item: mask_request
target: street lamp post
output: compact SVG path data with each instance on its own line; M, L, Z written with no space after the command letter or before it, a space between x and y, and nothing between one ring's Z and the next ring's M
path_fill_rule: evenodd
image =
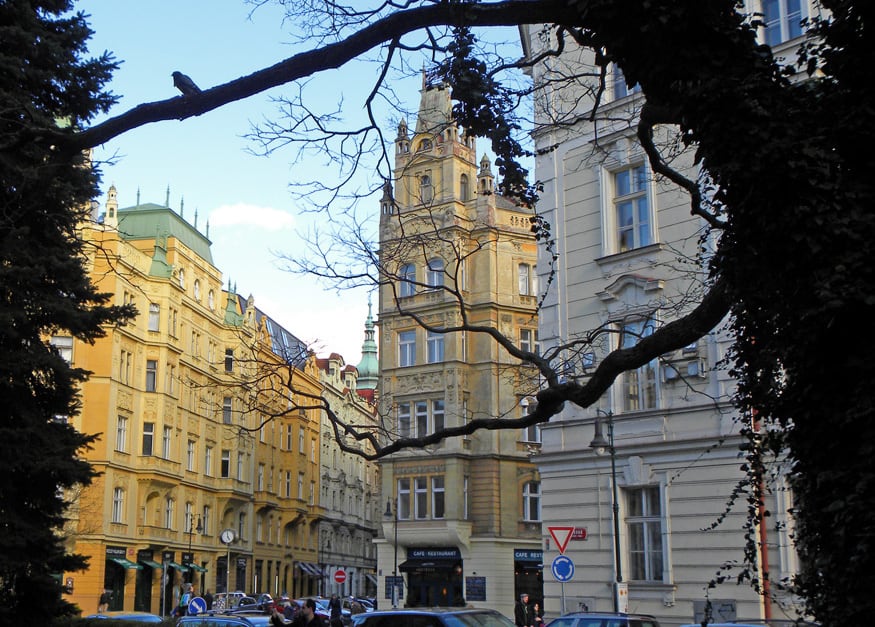
M615 568L615 581L613 599L614 612L619 612L619 584L623 582L621 560L619 526L619 509L616 468L616 450L614 444L614 425L612 413L597 409L594 427L594 436L590 446L597 455L602 455L605 451L609 452L611 461L612 503L613 521L613 529ZM604 435L601 414L607 419L608 433L607 440Z
M391 499L387 498L387 507L384 516L392 518L393 522L394 541L393 543L394 555L392 589L392 598L393 608L397 607L398 597L397 583L398 561L398 529L397 525L398 521L397 510L397 506L393 511Z
M195 516L189 515L189 523L187 532L189 537L188 544L188 554L190 562L189 563L188 583L193 582L194 575L191 566L193 562L192 549L192 536L195 531L200 535L203 531L203 527L200 515L196 515L197 523L195 527Z
M331 543L326 535L324 542L320 539L319 554L320 566L320 595L325 597L326 587L326 574L327 564L323 563L324 551L331 551Z

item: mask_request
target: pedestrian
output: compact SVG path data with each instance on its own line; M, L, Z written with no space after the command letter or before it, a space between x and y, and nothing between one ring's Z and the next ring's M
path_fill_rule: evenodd
M208 588L203 596L206 606L206 610L211 610L213 605L213 596L210 592Z
M294 623L295 627L325 627L325 624L321 617L316 614L316 604L314 599L308 598L303 604L300 609Z
M538 602L535 602L532 607L532 615L535 627L542 627L544 624L543 613Z
M286 623L284 616L276 605L273 605L271 609L271 614L269 622L272 627L283 627Z
M529 595L526 593L521 593L519 599L519 600L516 604L514 613L515 619L515 623L517 627L533 627L534 623L534 620L532 616L532 610L529 604Z
M193 584L187 583L184 587L184 591L180 599L175 615L179 617L187 615L188 605L194 594Z
M98 613L103 613L107 611L111 600L111 594L108 589L104 589L99 598Z
M330 627L342 627L342 605L337 593L331 595L328 605L329 609L329 615Z

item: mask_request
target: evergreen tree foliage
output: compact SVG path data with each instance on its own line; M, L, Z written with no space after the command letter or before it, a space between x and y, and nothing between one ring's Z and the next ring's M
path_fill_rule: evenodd
M75 231L97 191L97 180L84 153L77 151L62 153L50 142L33 139L42 132L63 128L62 133L72 133L113 102L113 97L100 91L115 66L110 56L81 61L90 32L83 16L70 14L71 3L59 0L5 0L0 3L0 625L46 624L50 618L72 613L76 608L62 598L59 574L84 567L83 557L67 553L61 533L67 505L63 490L91 481L92 470L79 454L95 437L77 432L69 420L79 409L77 386L87 373L71 368L48 341L57 333L90 342L103 334L102 325L126 319L130 310L107 305L108 295L97 293L87 277L82 246Z

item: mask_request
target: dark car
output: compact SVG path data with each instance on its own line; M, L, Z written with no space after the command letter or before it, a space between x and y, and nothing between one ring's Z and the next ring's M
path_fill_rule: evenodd
M514 622L495 610L463 608L429 609L403 609L376 611L352 616L352 627L514 627Z
M162 618L155 614L145 612L129 611L110 611L101 613L89 615L84 617L90 619L110 619L151 623L162 623Z
M187 616L180 618L176 624L176 627L270 627L270 616L261 612L253 613L247 613L243 612L230 614L218 612L210 612L193 616Z
M574 612L559 617L547 623L546 627L660 627L658 620L651 615L602 612Z

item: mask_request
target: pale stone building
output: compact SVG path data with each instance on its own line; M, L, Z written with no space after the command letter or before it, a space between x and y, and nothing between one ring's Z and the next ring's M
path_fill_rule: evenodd
M477 163L475 141L453 122L449 90L444 84L427 84L425 78L414 132L401 122L395 142L394 190L387 184L380 208L380 261L390 280L381 286L379 300L380 360L379 409L393 437L419 437L475 419L520 416L524 373L490 336L469 331L439 332L462 322L456 295L462 297L469 324L495 327L509 338L535 349L537 336L535 269L537 248L530 228L531 208L518 206L495 192L491 163L484 157ZM470 605L495 608L512 615L515 594L523 588L535 598L540 597L540 479L529 455L538 446L520 432L483 430L466 437L455 437L431 446L396 453L382 462L382 486L387 508L378 550L379 605L425 606ZM431 330L421 327L409 314L417 315Z
M563 412L542 428L542 452L534 458L542 478L545 606L549 615L581 609L608 611L617 609L656 615L665 626L701 620L706 597L714 603L714 619L794 618L795 602L773 584L768 597L758 595L749 585L734 585L735 569L721 571L721 566L742 559L746 501L728 505L733 490L742 478L738 416L729 401L734 385L721 363L729 344L721 329L619 378L597 405L586 410L567 404ZM704 220L691 216L688 197L653 174L634 132L642 96L636 86L627 85L618 69L610 66L597 115L591 119L599 72L592 55L569 44L564 54L534 66L536 178L545 184L537 209L551 225L559 255L556 275L539 314L541 343L553 347L599 328L604 331L568 357L566 376L584 381L610 349L629 345L692 308L703 291L707 268L698 248L709 249ZM755 530L760 559L768 561L772 583L794 574L795 563L788 512L790 498L783 486L778 463L768 497L769 523ZM658 129L656 139L674 167L697 180L691 153L671 149L672 129ZM547 36L535 27L521 29L528 54L537 56ZM730 581L708 591L708 581L724 574ZM605 446L598 452L590 445L598 431ZM554 573L551 566L562 550L574 567L561 558ZM538 270L543 275L550 271L543 257Z

